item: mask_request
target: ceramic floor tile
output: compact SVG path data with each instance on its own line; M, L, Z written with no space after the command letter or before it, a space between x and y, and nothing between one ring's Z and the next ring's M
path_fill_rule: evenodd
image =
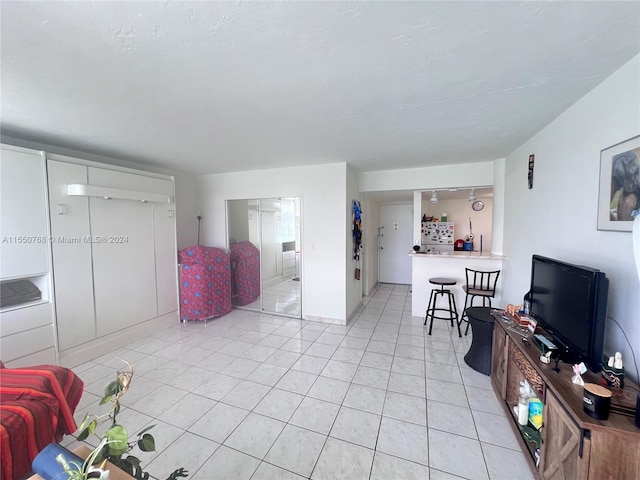
M229 405L218 403L206 413L187 430L219 443L223 443L227 438L246 417L251 412Z
M310 430L326 435L328 435L332 427L336 417L340 409L339 405L310 397L305 397L289 421L289 423Z
M322 376L350 382L353 378L357 370L358 366L355 364L347 363L334 360L330 360L325 367L321 373Z
M509 419L503 415L496 415L479 411L472 411L473 416L478 434L478 437L481 442L495 445L520 451L520 447L511 427Z
M428 362L425 362L426 368L426 378L435 380L439 380L452 383L457 383L462 384L462 377L460 373L460 368L456 365L446 365Z
M427 379L426 382L427 397L428 399L459 406L468 407L467 394L463 385L461 384L446 382L439 380Z
M288 341L287 337L275 335L271 334L260 341L259 344L265 346L278 349Z
M424 348L425 341L423 336L407 334L402 333L403 330L407 330L401 327L401 333L399 334L397 344L400 345L407 345ZM417 327L419 331L423 327Z
M209 370L194 366L192 366L173 378L169 379L166 383L174 387L187 391L192 391L200 385L208 382L209 379L215 375L215 373ZM137 377L131 385L133 386L138 381ZM127 398L129 394L127 391Z
M332 345L320 343L316 341L308 348L305 354L320 357L330 359L334 353L337 349L339 345Z
M328 363L328 359L313 356L309 355L302 355L298 361L290 368L293 370L297 370L318 375L319 375L326 365Z
M366 351L361 360L360 365L388 370L391 370L392 365L394 357L391 355L383 354L370 351Z
M465 389L467 393L469 406L474 410L477 410L498 415L504 415L504 411L498 398L493 391L474 387L467 386Z
M182 435L186 432L182 429L178 428L161 421L154 419L142 428L148 428L154 426L147 432L154 437L155 443L155 452L142 452L138 449L135 450L136 454L145 465L149 463L157 457L162 455L164 451ZM131 429L131 432L137 433L140 429ZM129 426L129 424L123 421L123 425Z
M282 367L289 368L302 356L297 353L284 350L278 350L265 361L266 363Z
M496 480L510 478L516 478L520 480L532 480L534 479L526 459L522 452L484 443L480 443L482 448L489 473L489 477Z
M260 464L260 460L222 445L216 451L202 467L193 475L193 480L249 480Z
M385 390L375 388L352 383L343 401L344 406L372 413L378 415L382 414L383 407L385 400Z
M286 422L290 419L298 407L305 397L299 394L274 388L267 394L255 408L254 412L279 420Z
M344 347L338 347L336 351L332 357L332 360L355 364L357 365L361 360L365 350L360 350Z
M264 397L269 392L271 388L267 386L248 381L242 381L227 394L221 401L234 406L248 410L252 410Z
M247 380L269 386L274 386L288 370L287 368L268 364L262 364L247 377Z
M429 466L438 470L460 476L465 478L482 479L489 479L482 450L479 441L469 438L429 428L430 461ZM455 451L455 455L451 454Z
M401 357L419 360L424 360L425 356L424 346L420 346L404 345L398 344L395 351L395 355Z
M219 373L230 376L243 379L249 376L262 363L244 358L237 358L223 368L221 369Z
M323 435L292 425L287 425L269 451L265 459L268 462L286 469L307 478L310 476L324 446L327 437Z
M183 468L190 473L195 472L201 467L220 445L217 443L188 432L185 432L173 443L152 461L148 465L143 465L144 471L149 473L156 478L166 478L174 471L178 468ZM189 451L189 455L184 454Z
M307 393L318 377L317 375L300 371L292 370L289 370L274 387L303 395L307 394Z
M224 445L230 447L257 458L263 459L284 428L285 423L256 413L250 413L227 439L225 440Z
M335 379L320 376L316 381L309 391L307 395L314 398L327 401L338 404L341 404L349 388L350 383Z
M345 335L329 333L325 331L324 333L320 335L316 341L316 343L320 343L325 344L337 346L345 339Z
M370 340L365 350L368 352L378 353L390 355L393 355L395 351L396 345L395 343L384 342L375 340Z
M427 466L429 465L429 450L428 431L426 427L385 417L383 417L381 422L377 448L378 451L385 453Z
M455 434L477 439L477 433L471 412L469 408L428 400L427 402L428 424L430 428L444 431Z
M369 338L364 338L348 336L341 342L340 347L350 348L364 351L367 347L369 343Z
M266 462L262 462L251 478L253 480L303 480L304 477L302 477L294 473L271 464Z
M430 475L429 479L432 480L465 480L464 478L457 475L455 475L437 470L433 468L430 468Z
M237 378L212 372L212 374L206 382L196 386L192 392L214 400L220 400L225 396L243 380Z
M259 362L263 362L271 355L276 352L276 349L274 348L261 345L255 345L241 354L241 357Z
M359 366L353 379L353 383L378 388L385 389L387 388L390 372L386 370L363 366Z
M393 360L391 371L394 372L424 377L425 373L425 363L423 360L419 360L407 358L400 357L396 355Z
M130 405L130 408L144 413L153 417L157 417L165 411L181 400L187 395L186 391L167 385L162 385L153 392Z
M376 451L371 473L370 480L387 480L391 479L414 480L422 480L429 479L429 468L423 465L385 454L379 451Z
M201 396L193 394L188 394L156 418L177 427L186 430L211 409L217 402L214 400Z
M426 426L427 411L425 398L387 391L382 416Z
M425 379L421 377L403 374L395 372L391 372L388 385L388 390L399 393L423 397L425 397Z
M331 437L337 438L373 449L375 448L380 424L380 416L370 413L345 407L341 407L330 433Z
M312 474L311 479L316 480L368 480L373 462L374 451L369 449L333 438L328 438Z
M218 352L215 352L200 361L195 365L201 368L210 370L217 373L237 358L234 356Z
M462 375L463 382L465 386L469 386L488 390L492 390L490 379L490 376L483 374L472 369L465 364L460 366L460 371Z

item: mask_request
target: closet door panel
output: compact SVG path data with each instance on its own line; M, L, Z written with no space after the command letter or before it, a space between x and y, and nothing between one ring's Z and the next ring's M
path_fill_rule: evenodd
M0 218L0 233L2 240L0 251L0 278L25 277L49 272L49 265L46 191L44 161L39 152L29 153L2 146L0 158L0 204L2 208Z
M114 199L90 198L91 226L91 234L94 239L93 248L94 275L97 333L102 336L156 317L157 312L154 249L153 218L152 204L147 203ZM89 168L89 181L91 185L110 186L141 191L151 191L151 178L142 176L93 168ZM123 181L118 181L119 175Z
M158 306L158 315L163 315L178 309L177 279L177 253L175 219L175 203L166 204L153 203L155 250L156 286ZM153 193L165 194L173 198L173 181L153 178Z
M92 258L90 238L89 209L89 199L85 197L67 195L67 184L85 184L87 180L87 167L58 161L48 160L48 173L53 262L57 325L59 350L64 350L81 344L96 337L94 309Z

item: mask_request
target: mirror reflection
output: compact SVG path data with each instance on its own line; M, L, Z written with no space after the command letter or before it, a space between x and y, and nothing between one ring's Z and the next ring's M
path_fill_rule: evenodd
M301 318L300 233L300 201L298 197L227 200L227 230L232 269L232 300L233 306L292 316Z

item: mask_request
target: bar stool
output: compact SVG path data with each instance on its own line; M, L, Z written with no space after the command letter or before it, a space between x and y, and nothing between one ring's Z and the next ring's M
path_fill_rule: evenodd
M495 295L497 282L500 275L500 270L494 271L481 271L465 268L466 284L462 287L465 292L465 303L463 313L460 317L459 322L459 326L464 321L468 322L464 333L467 335L470 324L467 313L467 309L474 306L474 298L482 298L482 306L492 306L491 300Z
M435 277L429 279L429 283L440 286L440 289L432 288L428 306L425 317L425 326L430 316L431 318L428 335L431 335L434 317L436 319L449 320L452 327L455 321L458 327L458 332L460 337L462 336L458 319L458 315L455 301L455 297L452 291L444 286L455 286L457 282L455 279L447 278ZM449 308L437 307L437 299L438 295L448 298L448 302ZM444 312L440 315L436 315L436 312Z

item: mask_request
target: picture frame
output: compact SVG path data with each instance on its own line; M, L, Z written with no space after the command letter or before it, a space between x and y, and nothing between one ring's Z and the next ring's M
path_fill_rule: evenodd
M533 188L533 184L534 162L535 156L536 155L533 154L529 155L528 164L527 176L528 178L528 189L532 189Z
M598 205L598 214L597 229L612 231L632 231L634 215L640 214L640 135L638 135L605 149L601 150L600 161L600 175Z

